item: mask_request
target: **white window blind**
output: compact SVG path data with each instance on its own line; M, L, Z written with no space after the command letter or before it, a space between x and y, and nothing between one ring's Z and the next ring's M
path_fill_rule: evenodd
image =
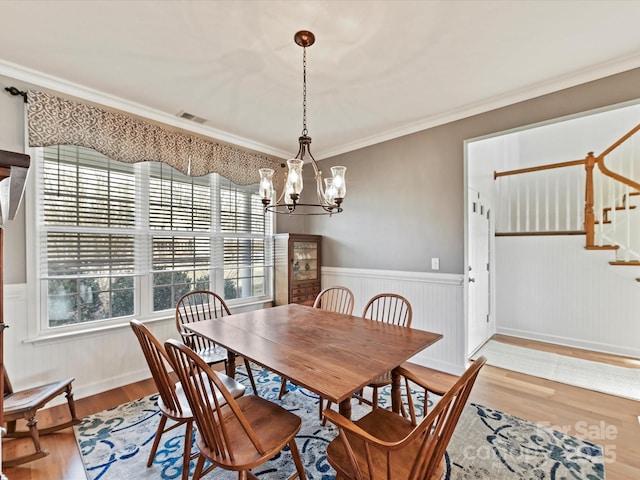
M255 186L237 186L216 174L199 177L191 177L161 163L126 164L113 161L90 149L72 146L44 147L43 163L39 171L41 214L39 219L41 263L40 268L46 298L49 327L171 310L181 295L193 289L212 289L231 301L271 296L272 245L270 240L272 232L271 215L265 215ZM142 293L143 285L149 285L150 296ZM149 298L146 304L139 299Z

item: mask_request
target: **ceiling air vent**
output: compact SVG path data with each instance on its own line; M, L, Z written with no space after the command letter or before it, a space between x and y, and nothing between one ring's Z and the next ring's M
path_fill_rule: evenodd
M182 118L201 124L207 123L207 119L200 117L184 111L182 111L177 114L178 117Z

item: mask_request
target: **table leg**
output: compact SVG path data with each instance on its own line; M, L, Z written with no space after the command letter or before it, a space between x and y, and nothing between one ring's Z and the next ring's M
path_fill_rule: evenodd
M391 388L392 410L395 413L400 413L401 401L401 375L397 371L397 369L393 369L391 378L392 380Z
M352 408L351 407L351 397L350 397L345 400L339 403L339 413L344 417L348 419L351 419Z
M235 378L236 366L236 355L233 351L227 350L227 355L226 374L231 378Z

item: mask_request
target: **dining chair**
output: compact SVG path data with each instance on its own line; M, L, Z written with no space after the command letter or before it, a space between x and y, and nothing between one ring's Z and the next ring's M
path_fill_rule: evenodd
M6 438L22 438L31 437L34 448L32 452L12 458L5 458L1 464L6 467L11 467L42 458L47 456L49 452L43 449L40 442L40 437L72 426L81 422L76 415L72 389L73 377L18 391L14 391L5 366L2 366L4 380L3 419L6 423L6 432L1 437ZM37 424L37 412L43 408L49 402L63 393L65 394L70 414L70 420L49 427L38 429ZM28 429L26 430L17 429L17 420L26 420Z
M226 372L227 360L227 351L213 341L185 329L184 326L189 323L218 318L231 315L230 310L223 299L214 292L206 290L197 290L185 293L178 301L176 307L176 326L185 344L200 355L207 364L212 365L224 363ZM249 380L255 394L258 393L249 361L245 357L244 362Z
M354 307L354 296L351 290L343 286L332 286L321 291L314 300L313 307L328 311L351 315Z
M478 374L486 359L480 356L420 421L416 421L415 409L410 391L407 391L408 405L412 420L385 409L374 409L359 420L352 422L334 411L328 409L324 413L327 419L338 427L339 435L327 446L327 458L329 463L336 471L335 480L433 480L440 479L446 467L444 454L458 422ZM400 366L398 371L405 381L405 389L410 382L429 390L429 384Z
M313 308L317 308L323 310L351 315L354 307L354 296L351 290L343 286L333 286L322 290L316 297L313 304ZM286 384L288 379L282 377L279 398L281 399L287 390ZM319 396L319 417L325 425L322 414L323 410L324 399Z
M363 310L362 318L405 327L410 327L412 320L412 308L410 302L404 297L400 295L391 293L384 293L373 296L368 302ZM391 372L389 371L376 378L368 385L373 391L371 400L364 398L362 390L354 396L361 401L370 405L375 409L378 407L378 393L379 389L391 383Z
M237 471L239 480L258 479L249 469L259 466L278 454L288 445L297 471L289 479L298 477L302 480L307 480L295 439L301 427L301 418L274 403L255 395L246 395L237 399L233 397L219 378L199 355L183 343L170 339L164 345L171 363L182 385L197 427L196 442L200 452L193 479L198 480L216 467L226 470ZM222 404L216 395L212 399L208 392L218 388L226 403ZM204 469L206 459L212 464Z
M180 426L185 425L182 479L185 480L189 477L190 461L199 454L191 454L193 423L193 415L185 395L181 383L174 381L167 367L170 363L163 346L146 326L138 320L131 320L130 325L138 340L159 394L158 405L161 415L147 463L147 467L151 467L157 451L162 435ZM234 398L242 396L245 392L245 386L220 372L215 373ZM215 391L220 402L225 400L217 390L210 390L210 392ZM168 419L173 421L172 425L166 428L166 424Z

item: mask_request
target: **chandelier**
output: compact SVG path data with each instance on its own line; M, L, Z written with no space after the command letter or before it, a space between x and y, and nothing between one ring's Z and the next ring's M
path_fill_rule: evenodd
M311 31L298 31L294 36L295 43L303 48L303 123L302 134L299 138L299 149L295 158L288 160L285 186L282 193L276 202L272 204L272 197L274 196L273 179L274 170L267 168L260 169L260 182L259 191L265 210L270 212L293 215L330 215L343 212L342 203L346 193L346 186L345 179L346 167L342 166L331 167L332 177L323 179L322 174L310 150L311 139L308 135L306 120L306 48L312 45L315 41L315 36ZM317 203L300 203L303 186L302 168L307 157L314 169L316 185Z

